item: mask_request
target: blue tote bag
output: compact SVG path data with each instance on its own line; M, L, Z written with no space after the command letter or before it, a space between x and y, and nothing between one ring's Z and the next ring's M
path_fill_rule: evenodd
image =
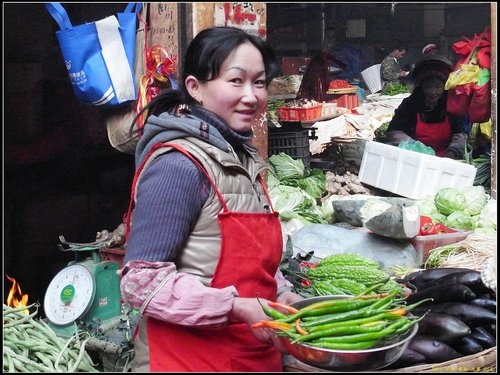
M137 99L137 94L134 73L137 14L142 10L142 3L129 3L123 13L107 17L99 21L73 26L65 10L60 3L56 2L45 3L46 8L58 24L61 29L55 32L75 95L81 103L99 106L115 106Z

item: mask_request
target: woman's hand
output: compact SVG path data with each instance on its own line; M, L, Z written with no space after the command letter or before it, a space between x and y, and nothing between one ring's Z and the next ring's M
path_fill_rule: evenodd
M277 301L278 302L284 304L289 305L302 300L305 298L300 295L289 291L285 291L278 296Z
M233 302L233 308L231 314L231 318L244 322L250 327L253 334L260 341L275 346L278 351L285 353L287 352L280 339L272 329L264 328L252 328L252 325L262 320L270 320L271 318L265 314L260 304L261 302L265 307L270 300L259 298L259 302L256 298L244 298L236 297ZM284 292L288 294L292 292Z

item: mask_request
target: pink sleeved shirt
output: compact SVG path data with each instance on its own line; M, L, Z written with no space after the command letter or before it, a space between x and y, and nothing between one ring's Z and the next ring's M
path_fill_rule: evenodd
M127 263L120 272L121 279L120 284L122 296L132 308L139 310L141 314L180 325L213 326L222 325L226 323L232 308L234 298L239 295L234 285L221 289L208 287L202 284L197 276L177 272L175 264L171 262L152 262L135 260ZM284 278L279 268L274 278L277 282L278 294L286 290L291 290L292 284Z

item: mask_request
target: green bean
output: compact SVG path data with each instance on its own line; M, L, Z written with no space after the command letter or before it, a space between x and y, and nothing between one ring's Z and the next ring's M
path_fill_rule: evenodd
M27 306L13 307L3 304L3 313L4 319L6 315L13 313L17 313L21 312L25 310L28 310L34 307L35 307L37 310L40 305L39 303L34 303Z
M21 371L26 372L32 372L27 369L25 365L27 365L33 368L34 369L44 372L49 372L52 370L51 369L42 364L39 363L32 360L28 358L23 357L17 354L7 347L4 347L4 351L11 352L9 353L14 361L15 364L16 359L18 362L16 366L16 367L20 368L18 367L25 368Z
M11 355L9 354L11 353L6 352L4 348L4 354L5 354L7 358L8 368L8 372L15 372L15 368L13 360Z
M86 353L85 348L86 343L90 340L90 337L89 337L84 340L84 341L80 343L80 348L78 357L72 367L69 367L68 372L74 372L78 367L82 361L83 358L85 353Z
M50 371L55 371L55 369L52 362L51 362L47 356L42 353L35 350L33 353L35 357L36 357L46 366L52 370Z
M13 321L9 323L4 323L3 326L4 329L7 328L15 326L25 322L31 319L35 316L36 316L38 312L36 311L29 315L26 315L20 319ZM5 318L5 314L4 317ZM5 319L3 320L5 321Z

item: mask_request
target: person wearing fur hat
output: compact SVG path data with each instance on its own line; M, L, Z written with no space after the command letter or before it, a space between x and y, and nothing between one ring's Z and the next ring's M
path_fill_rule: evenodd
M415 81L415 87L411 95L403 100L396 110L389 124L386 135L386 143L398 146L400 142L414 140L419 141L433 149L436 156L447 157L454 159L463 159L467 135L464 131L464 118L452 115L447 112L447 93L444 86L453 67L451 61L440 55L425 55L417 63L413 72L413 77Z
M432 44L427 44L422 50L422 55L431 55L438 54L438 50L436 45L431 43Z

